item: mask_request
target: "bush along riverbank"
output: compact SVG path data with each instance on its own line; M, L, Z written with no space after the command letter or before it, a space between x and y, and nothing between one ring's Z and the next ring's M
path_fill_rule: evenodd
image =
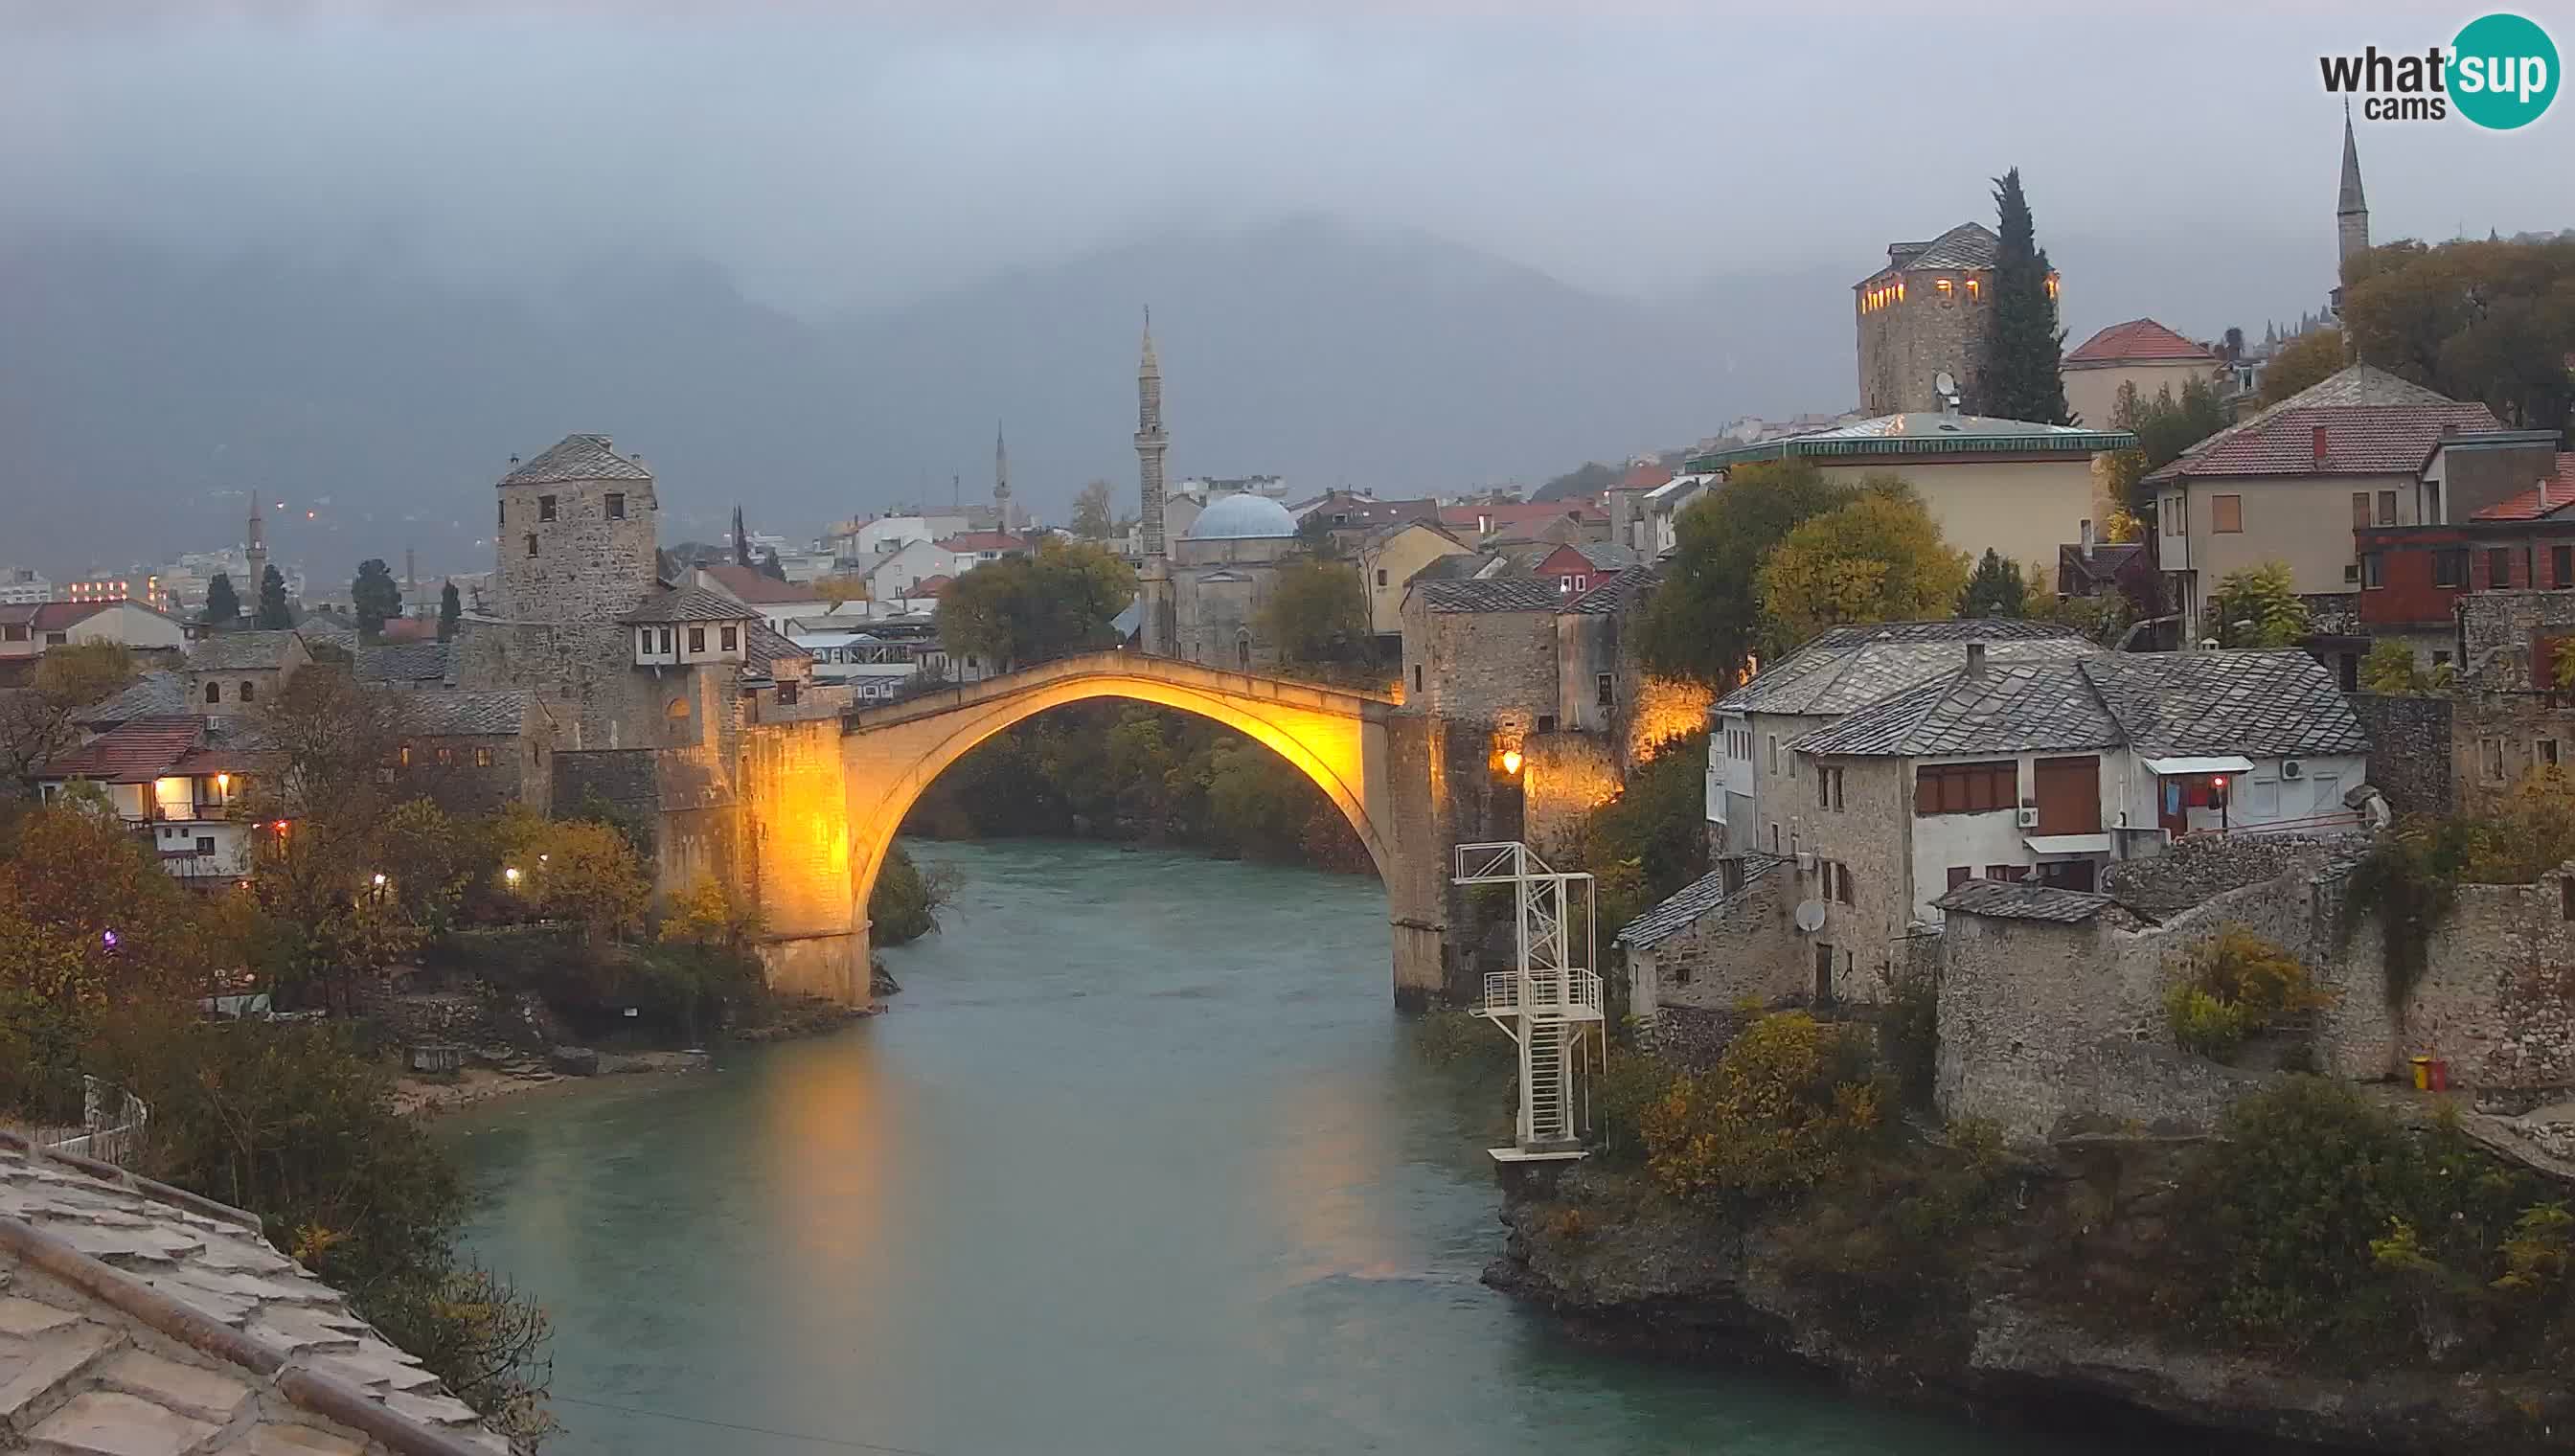
M1506 1249L1485 1282L1554 1310L1588 1338L1687 1359L1789 1361L1827 1370L1857 1390L2009 1420L2112 1405L2247 1437L2372 1450L2575 1451L2575 1191L2490 1156L2435 1109L2407 1118L2369 1093L2308 1076L2288 1077L2238 1102L2215 1138L2168 1138L2108 1127L2060 1138L2044 1157L2013 1155L1988 1127L1937 1124L1907 1097L1905 1017L1872 1027L1784 1012L1754 1017L1697 1066L1633 1051L1614 1057L1601 1099L1610 1145L1583 1162L1505 1176Z

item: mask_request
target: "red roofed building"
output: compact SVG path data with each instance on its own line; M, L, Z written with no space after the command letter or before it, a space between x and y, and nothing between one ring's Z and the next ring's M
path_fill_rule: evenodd
M95 784L122 821L148 837L168 871L186 881L213 884L230 882L248 873L247 841L255 826L233 814L260 766L258 757L219 720L193 716L149 716L133 719L40 765L35 774L40 793L50 801L72 790L75 783Z
M2459 521L2532 483L2505 490L2499 464L2529 453L2520 432L2505 432L2486 405L2458 402L2369 366L2356 365L2212 437L2145 479L2157 499L2157 557L2185 619L2185 641L2220 636L2207 607L2226 575L2277 561L2290 567L2299 594L2360 616L2364 569L2360 534L2389 527L2416 527ZM2490 462L2472 459L2490 450L2503 451Z
M1484 502L1439 508L1438 524L1467 542L1509 539L1562 542L1580 540L1599 541L1607 539L1608 515L1601 506L1586 500L1559 500L1543 502Z
M2177 400L2190 381L2217 383L2225 365L2209 347L2188 339L2154 320L2141 318L2106 327L2063 357L2062 374L2068 406L2082 425L2106 429L2114 424L2117 398L2122 386L2133 386L2139 399L2149 401L2167 389Z
M969 531L942 539L935 544L956 557L958 570L970 570L973 566L1027 553L1032 549L1028 538L1008 533L989 531Z
M2547 467L2530 488L2473 511L2465 520L2355 530L2361 553L2360 621L2373 635L2415 638L2434 666L2451 659L2455 603L2465 593L2494 591L2575 591L2575 454L2556 453L2523 438L2529 432L2495 432L2489 436L2464 436L2445 442L2439 453L2445 476L2466 476L2471 456L2492 457L2498 469Z

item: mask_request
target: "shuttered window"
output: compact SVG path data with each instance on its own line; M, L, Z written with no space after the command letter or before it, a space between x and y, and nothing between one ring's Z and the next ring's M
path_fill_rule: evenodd
M1985 762L1927 765L1917 768L1915 812L1919 815L1967 812L1986 812L2018 806L2017 760L2002 760Z

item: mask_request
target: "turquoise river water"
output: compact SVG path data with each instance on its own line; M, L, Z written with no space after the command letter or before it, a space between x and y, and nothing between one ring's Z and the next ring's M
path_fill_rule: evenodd
M1389 1004L1384 898L1373 880L1077 842L916 845L964 877L944 931L886 956L905 989L887 1014L817 1040L720 1052L713 1071L507 1099L445 1120L483 1197L468 1244L552 1308L560 1453L807 1453L865 1449L942 1456L1208 1456L1212 1453L1397 1453L1419 1456L1822 1456L2101 1452L2105 1444L1988 1430L1854 1402L1822 1384L1774 1375L1683 1369L1592 1351L1476 1281L1500 1245L1488 1144L1500 1114L1457 1061L1431 1059Z

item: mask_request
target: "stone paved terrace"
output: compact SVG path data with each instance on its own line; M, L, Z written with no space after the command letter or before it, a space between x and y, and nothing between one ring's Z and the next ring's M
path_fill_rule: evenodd
M510 1449L415 1361L352 1313L341 1294L268 1245L252 1215L104 1167L31 1153L17 1136L0 1131L0 1449L63 1456L485 1456Z

